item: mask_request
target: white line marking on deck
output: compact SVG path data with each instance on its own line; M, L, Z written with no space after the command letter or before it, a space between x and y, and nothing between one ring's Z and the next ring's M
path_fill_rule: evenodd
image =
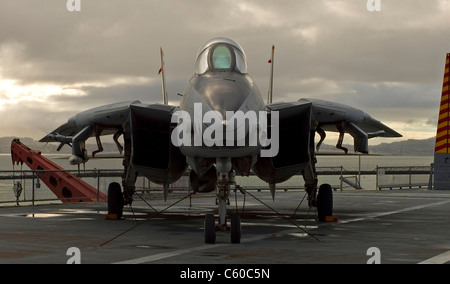
M229 244L218 244L216 245L207 245L191 248L189 249L179 250L171 252L158 254L130 260L125 261L116 263L117 264L139 264L151 262L159 260L176 256L189 253L196 252L212 248L216 248L224 246Z
M450 251L448 251L446 252L441 254L426 260L419 263L417 264L444 264L450 261Z
M342 224L345 224L354 222L361 221L368 219L376 218L386 216L402 213L418 210L431 207L435 207L443 205L450 203L450 200L446 200L448 201L444 201L428 204L416 206L405 208L398 210L386 212L375 213L365 217L361 217L353 219L341 221L338 223Z
M230 246L232 244L217 244L213 245L212 244L208 245L205 245L188 249L174 251L172 252L158 254L130 260L125 261L116 263L117 264L139 264L151 262L180 255L190 253L201 251L209 249L222 247L226 246ZM257 236L246 239L241 241L241 243L247 243L261 240L271 237L267 235Z
M232 244L217 244L213 245L206 245L170 252L147 256L141 258L133 259L116 263L117 264L139 264L146 263L168 258L190 253L216 248L227 246L229 246ZM339 224L345 224L391 215L413 211L422 209L426 208L435 207L443 205L450 203L450 199L446 201L443 201L434 203L416 206L405 208L398 210L386 212L381 212L369 215L370 216L361 217L343 221L340 221ZM275 235L280 235L288 233L292 233L294 231L298 231L298 229L290 229L292 230L287 230L274 234L257 236L248 238L242 240L241 243L248 243L265 239L272 237ZM447 259L444 263L450 260L450 251L436 257L440 261ZM431 260L435 258L431 258Z

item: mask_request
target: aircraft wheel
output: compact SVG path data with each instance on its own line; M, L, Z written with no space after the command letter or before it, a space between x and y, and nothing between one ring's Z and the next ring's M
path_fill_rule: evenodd
M317 206L318 216L319 222L325 222L326 216L332 216L333 214L333 198L332 187L328 184L324 184L320 186L319 191L317 198Z
M123 215L124 200L120 184L116 183L111 183L108 188L108 214L117 214L118 218L121 219Z
M210 244L215 244L216 240L216 228L215 219L213 214L207 214L205 217L204 227L205 237L205 243Z
M239 244L241 241L241 219L239 214L235 213L232 215L231 222L231 243L234 244Z

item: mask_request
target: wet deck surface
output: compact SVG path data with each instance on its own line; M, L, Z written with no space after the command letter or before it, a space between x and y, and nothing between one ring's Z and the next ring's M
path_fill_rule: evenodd
M339 223L318 223L314 221L315 212L309 212L305 201L295 216L293 214L305 193L278 191L274 203L269 192L251 192L284 216L280 216L252 197L247 196L242 214L242 244L230 244L230 232L218 232L216 245L204 244L203 222L205 213L215 212L215 199L213 195L197 196L192 199L192 208L187 199L159 215L142 201L136 201L133 207L134 215L127 207L125 219L118 221L103 220L107 204L82 204L0 208L0 263L65 263L72 257L67 255L67 250L72 247L80 248L82 263L165 263L188 264L269 264L326 263L366 263L373 255L367 255L368 248L379 248L381 263L419 263L425 261L439 263L450 261L450 192L418 190L396 190L392 191L362 191L334 192L334 215L339 218ZM161 198L148 201L159 212L183 196L171 196L166 204ZM230 210L236 210L234 193L230 199ZM243 196L238 194L238 208L242 212Z

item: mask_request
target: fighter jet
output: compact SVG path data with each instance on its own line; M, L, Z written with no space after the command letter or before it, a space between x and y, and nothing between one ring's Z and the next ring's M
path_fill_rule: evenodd
M216 232L231 230L231 243L239 243L241 239L241 222L239 214L229 214L227 208L230 192L238 188L235 181L235 175L248 176L252 173L269 184L272 196L275 195L276 184L286 181L295 175L303 175L309 206L324 211L331 211L329 202L318 202L318 177L315 169L316 157L315 134L320 134L319 148L325 136L325 131L333 131L341 133L336 147L348 152L342 145L344 134L348 133L354 137L354 151L368 154L368 139L375 137L402 137L398 133L361 110L341 104L314 99L300 99L294 102L265 103L252 77L248 74L246 56L241 46L231 39L221 37L209 40L199 49L195 64L195 73L188 83L179 106L168 106L164 83L163 88L164 104L147 104L137 101L121 102L98 107L75 115L64 124L44 137L40 142L59 142L61 148L68 143L72 148L72 155L69 160L71 164L78 165L89 160L84 142L91 137L96 137L98 148L92 156L102 151L101 135L111 135L123 157L124 173L121 185L112 182L108 190L108 212L122 215L124 205L132 204L137 176L143 176L164 187L164 197L167 198L169 185L176 181L189 170L189 185L196 192L216 192L216 203L218 207L218 219L212 214L205 215L205 243L215 243ZM322 184L321 189L324 195L331 195L331 186ZM226 220L231 217L230 227ZM123 136L123 145L118 139Z

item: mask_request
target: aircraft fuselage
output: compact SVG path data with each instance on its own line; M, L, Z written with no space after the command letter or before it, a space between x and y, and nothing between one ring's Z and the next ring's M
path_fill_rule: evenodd
M204 138L213 129L212 124L217 123L221 124L223 128L215 130L222 130L221 133L212 133L213 138L219 135L223 142L212 145L208 141L202 140L200 146L195 139L195 135L192 135L192 142L190 146L183 145L179 148L185 156L192 157L210 158L221 157L231 157L229 158L252 156L257 155L261 148L259 143L251 145L249 138L250 134L258 133L259 114L265 111L265 106L260 93L252 78L246 74L241 74L233 72L216 72L200 75L194 75L185 91L183 99L179 108L188 113L192 121L192 131ZM236 119L239 112L244 115L238 117L243 119ZM244 133L244 135L238 135Z

